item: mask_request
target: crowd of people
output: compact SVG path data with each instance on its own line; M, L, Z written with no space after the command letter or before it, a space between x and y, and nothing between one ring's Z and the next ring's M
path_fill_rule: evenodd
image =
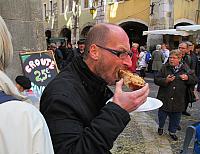
M54 153L58 154L73 153L109 153L116 139L128 124L131 119L129 113L135 110L146 101L149 93L149 86L147 82L144 87L135 91L127 92L122 90L123 80L119 78L118 73L120 69L128 69L135 74L139 70L139 75L145 79L147 70L153 71L155 84L159 86L157 98L163 102L163 106L158 111L159 127L157 131L159 135L163 135L166 118L169 117L169 124L168 129L170 137L174 140L179 140L176 135L176 131L181 129L180 123L182 114L187 115L191 115L187 112L188 104L192 103L188 98L187 90L194 90L197 83L197 91L200 91L200 45L195 46L190 42L181 42L178 49L169 51L166 44L156 45L156 50L149 52L145 46L141 46L137 43L133 43L130 48L129 39L125 31L120 27L116 25L106 23L96 24L89 32L86 39L80 39L78 42L78 48L73 49L71 43L51 43L48 49L53 51L60 72L46 87L41 97L39 110L25 102L25 97L22 92L31 88L30 80L23 76L17 76L15 85L6 74L5 70L12 59L13 51L10 34L3 19L0 16L0 57L1 55L0 64L0 109L1 117L0 130L1 134L0 139L0 153L32 153L49 154ZM114 92L109 89L109 85L116 85ZM17 140L23 140L23 145Z
M0 153L13 153L20 154L24 153L28 154L33 153L47 154L56 153L62 154L67 153L109 153L116 139L130 121L130 117L129 113L145 102L149 93L149 87L148 82L144 87L139 90L130 92L126 92L122 90L123 80L118 78L117 73L120 69L126 69L132 65L130 52L129 39L125 31L120 26L109 24L98 24L93 27L83 45L79 49L71 62L64 68L60 67L61 72L53 81L48 84L41 98L40 112L30 104L24 102L24 96L20 93L30 88L30 82L24 77L16 77L16 86L4 72L12 58L13 52L12 44L10 34L3 19L0 18L0 41L1 48L0 52L1 56L0 63L0 111L1 115L0 132L1 132L0 139ZM116 89L114 93L106 86L110 85L116 85ZM64 54L58 55L65 61ZM112 96L113 98L111 101L107 102ZM24 81L27 83L22 83Z
M200 45L195 45L188 41L179 43L178 49L170 51L165 43L156 45L156 49L151 52L151 56L148 56L149 51L143 46L139 46L137 43L133 43L131 51L135 54L132 59L132 68L130 69L134 74L138 69L142 78L146 77L145 72L151 69L154 76L154 83L159 86L159 90L157 96L157 98L163 102L163 106L159 109L158 114L159 123L158 134L161 135L163 134L163 129L165 122L166 118L169 117L169 124L168 129L170 137L174 140L178 140L178 137L176 135L176 130L181 130L180 122L182 114L188 116L192 115L186 111L190 103L199 99L198 94L196 95L194 94L200 92ZM194 98L191 101L191 94L192 93ZM147 56L151 58L147 60Z
M71 42L62 42L50 43L50 45L49 45L47 50L51 50L53 51L56 62L59 69L60 70L61 70L71 62L74 57L79 56L83 56L83 55L85 48L85 39L83 38L81 39L77 42L78 46L77 48L73 48Z
M119 80L117 73L121 69L126 69L132 66L130 51L129 38L123 29L118 26L110 24L96 24L89 32L85 42L85 49L81 56L76 56L69 65L67 65L45 89L41 98L40 110L47 122L51 135L55 153L63 154L66 153L108 153L112 147L114 142L119 135L130 121L130 117L129 112L133 111L145 101L149 93L149 87L147 83L141 90L129 92L125 92L122 90L123 80ZM116 89L114 93L106 86L108 85L116 85ZM112 97L113 97L112 101L107 102Z
M176 131L181 129L180 123L182 114L187 116L191 116L187 111L188 106L191 101L188 97L188 91L196 91L200 92L200 45L195 45L188 41L180 43L177 50L170 51L168 45L164 43L156 45L154 51L148 51L145 46L141 46L137 43L132 43L131 52L133 53L131 59L132 64L131 65L127 63L126 66L132 73L138 73L142 78L146 78L146 72L154 73L154 83L159 86L159 90L157 96L157 98L163 102L163 106L159 109L158 114L159 123L158 134L162 135L164 130L163 130L165 123L167 117L169 117L169 127L168 125L169 136L174 140L178 140L178 137L176 135ZM78 43L78 48L72 49L72 47L66 48L64 51L70 50L70 59L67 64L69 64L73 58L71 57L82 56L80 57L88 56L88 52L90 49L86 42L80 40ZM42 97L41 104L49 103L50 100L53 100L52 103L55 102L55 98L51 97L47 99L47 94L49 93L53 94L53 87L55 88L58 83L60 85L58 81L53 81L56 83L52 83L47 87L44 93L45 97ZM97 41L97 48L104 49L114 54L118 51L103 46ZM90 84L83 80L88 77L86 76L81 79L84 84L88 85ZM64 75L63 70L60 76L56 78L64 78L61 76L66 76L67 74ZM66 72L74 72L76 71L68 68ZM47 116L45 111L42 106L41 111L45 113L45 116ZM62 52L64 56L65 54L62 48L58 47ZM72 108L74 108L66 101L62 103L66 103ZM105 74L102 78L109 79ZM67 86L66 90L72 88L72 85L68 87ZM64 68L67 65L63 65L60 69ZM61 104L62 100L56 100ZM45 108L49 108L51 107L45 105ZM101 72L102 71L107 71L102 68ZM67 85L63 79L64 85ZM73 96L70 92L67 94ZM56 142L58 140L56 136L55 138ZM80 64L78 65L82 66L85 64ZM47 88L51 86L50 85L54 85L50 88ZM75 68L79 70L82 68ZM69 77L68 79L73 83ZM55 125L51 123L52 127ZM54 50L56 55L57 51ZM97 74L101 74L98 71ZM58 86L57 89L61 89ZM77 64L81 62L76 62ZM51 115L50 117L54 119ZM63 90L65 89L63 86ZM87 92L89 92L89 88ZM99 99L101 98L95 97ZM77 100L77 102L81 100Z

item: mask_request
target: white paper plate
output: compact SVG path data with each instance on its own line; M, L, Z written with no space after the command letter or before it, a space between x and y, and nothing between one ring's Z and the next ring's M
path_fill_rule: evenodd
M159 100L155 98L149 97L147 97L147 101L145 102L135 110L132 112L138 112L147 111L154 110L161 107L163 105L162 101ZM105 103L109 103L107 102L112 101L112 98L110 99Z

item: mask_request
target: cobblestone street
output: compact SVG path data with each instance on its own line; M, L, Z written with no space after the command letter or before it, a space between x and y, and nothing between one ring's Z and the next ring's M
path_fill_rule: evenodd
M164 130L164 135L160 136L157 134L158 122L157 114L157 110L150 111L146 112L132 112L131 115L131 120L129 124L126 128L121 134L116 141L112 150L110 151L114 154L176 154L180 153L185 135L185 133L187 126L191 124L199 121L199 117L200 113L199 109L200 107L200 101L197 102L192 105L192 108L188 108L188 112L191 113L191 116L182 116L181 125L181 131L177 131L177 135L180 139L177 141L172 141L170 137L169 138L167 129L168 125L168 119L166 122ZM150 92L149 97L156 97L158 89L158 85L157 87L153 82L152 74L148 74L146 79L145 77L146 82L148 82L150 86ZM193 142L192 140L190 147L190 151L192 150L193 146Z

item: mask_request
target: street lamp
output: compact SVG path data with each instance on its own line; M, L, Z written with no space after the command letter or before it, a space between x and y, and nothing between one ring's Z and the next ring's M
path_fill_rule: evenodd
M93 17L94 13L95 15L96 9L93 4L92 7L90 9L90 13Z

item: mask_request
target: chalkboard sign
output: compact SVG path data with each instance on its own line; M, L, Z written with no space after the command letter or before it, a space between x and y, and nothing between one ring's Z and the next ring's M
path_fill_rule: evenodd
M45 51L27 52L20 52L19 54L21 61L22 68L24 75L30 79L31 83L31 90L40 96L47 85L58 73L58 69L56 63L53 52L50 49L49 51Z

